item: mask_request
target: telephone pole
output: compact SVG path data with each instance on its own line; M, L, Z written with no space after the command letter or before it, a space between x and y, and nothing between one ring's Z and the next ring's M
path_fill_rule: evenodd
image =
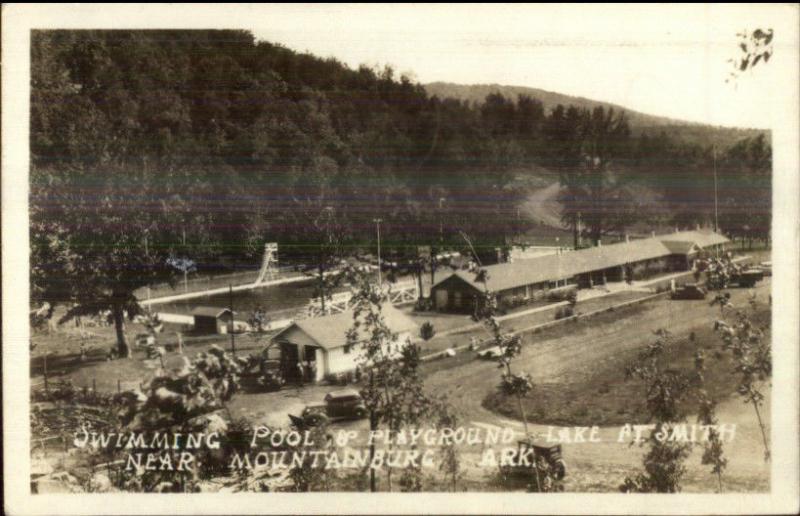
M716 146L712 146L713 162L714 189L714 228L715 232L719 232L718 219L718 198L717 177L716 154Z
M378 269L377 273L378 279L378 287L380 288L382 284L381 269L381 258L380 235L380 225L383 219L379 218L375 218L373 221L376 223L377 241L377 265Z
M235 341L235 324L233 306L233 295L232 284L229 284L229 307L231 319L230 330L230 335L231 351L234 357L236 356Z

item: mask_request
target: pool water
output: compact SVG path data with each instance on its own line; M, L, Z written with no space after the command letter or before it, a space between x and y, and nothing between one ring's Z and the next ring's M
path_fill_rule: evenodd
M232 292L233 310L241 315L260 309L272 314L284 312L293 313L307 304L315 292L315 281L312 277L307 280L293 283ZM229 294L225 293L182 300L156 305L158 312L189 314L196 306L207 306L225 308L229 307L231 299Z

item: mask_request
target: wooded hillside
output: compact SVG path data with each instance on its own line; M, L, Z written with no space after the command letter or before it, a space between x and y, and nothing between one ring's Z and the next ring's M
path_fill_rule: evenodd
M346 249L373 247L376 216L382 219L383 249L407 251L420 244L463 246L459 230L468 233L478 248L494 248L528 226L516 208L527 193L513 186L519 174L546 170L561 177L564 185L604 143L603 171L609 192L646 188L661 200L657 206L643 206L634 198L619 196L606 231L618 230L625 220L691 224L710 221L713 215L712 149L708 139L682 136L700 130L695 124L676 131L659 118L655 129L640 130L647 116L598 105L552 105L553 97L489 94L480 104L437 96L388 67L351 69L333 59L323 59L255 39L245 31L34 31L32 40L31 145L31 205L33 254L40 265L33 276L61 271L77 256L107 257L121 249L157 260L178 254L211 264L223 253L256 260L266 241L279 241L283 257L312 254L323 239ZM745 224L768 228L770 156L769 138L744 132L746 138L727 148L717 147L721 205L731 213L724 223L733 231ZM584 218L593 217L575 189L571 202ZM606 133L602 121L613 121L617 131Z

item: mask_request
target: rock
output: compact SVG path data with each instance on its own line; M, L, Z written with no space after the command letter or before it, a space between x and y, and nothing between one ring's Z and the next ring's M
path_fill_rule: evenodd
M63 482L49 478L44 478L31 482L32 493L37 494L53 494L70 493L71 489Z
M38 494L48 494L71 493L79 492L82 490L76 478L64 470L39 479L31 483L32 492Z
M210 433L213 432L217 432L221 434L227 432L228 426L227 422L221 417L219 413L211 413L198 416L189 420L189 424L193 427L200 428L205 428L206 432Z
M172 482L164 481L155 486L153 492L163 493L166 492L171 492L173 488L173 484Z
M45 459L41 457L37 458L33 458L31 461L31 465L30 472L31 476L35 476L39 477L51 474L53 471L53 466Z
M189 375L192 371L191 361L185 355L174 355L165 360L165 368L174 378L181 378Z
M89 486L90 491L100 493L110 492L114 490L112 483L108 476L104 473L98 472L93 475L90 481Z

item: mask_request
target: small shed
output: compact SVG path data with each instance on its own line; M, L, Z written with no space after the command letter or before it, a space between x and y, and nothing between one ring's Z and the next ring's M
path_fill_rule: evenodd
M228 328L232 323L234 314L230 309L215 307L205 307L201 306L193 309L191 313L194 319L194 328L195 332L204 334L221 333L227 333Z

